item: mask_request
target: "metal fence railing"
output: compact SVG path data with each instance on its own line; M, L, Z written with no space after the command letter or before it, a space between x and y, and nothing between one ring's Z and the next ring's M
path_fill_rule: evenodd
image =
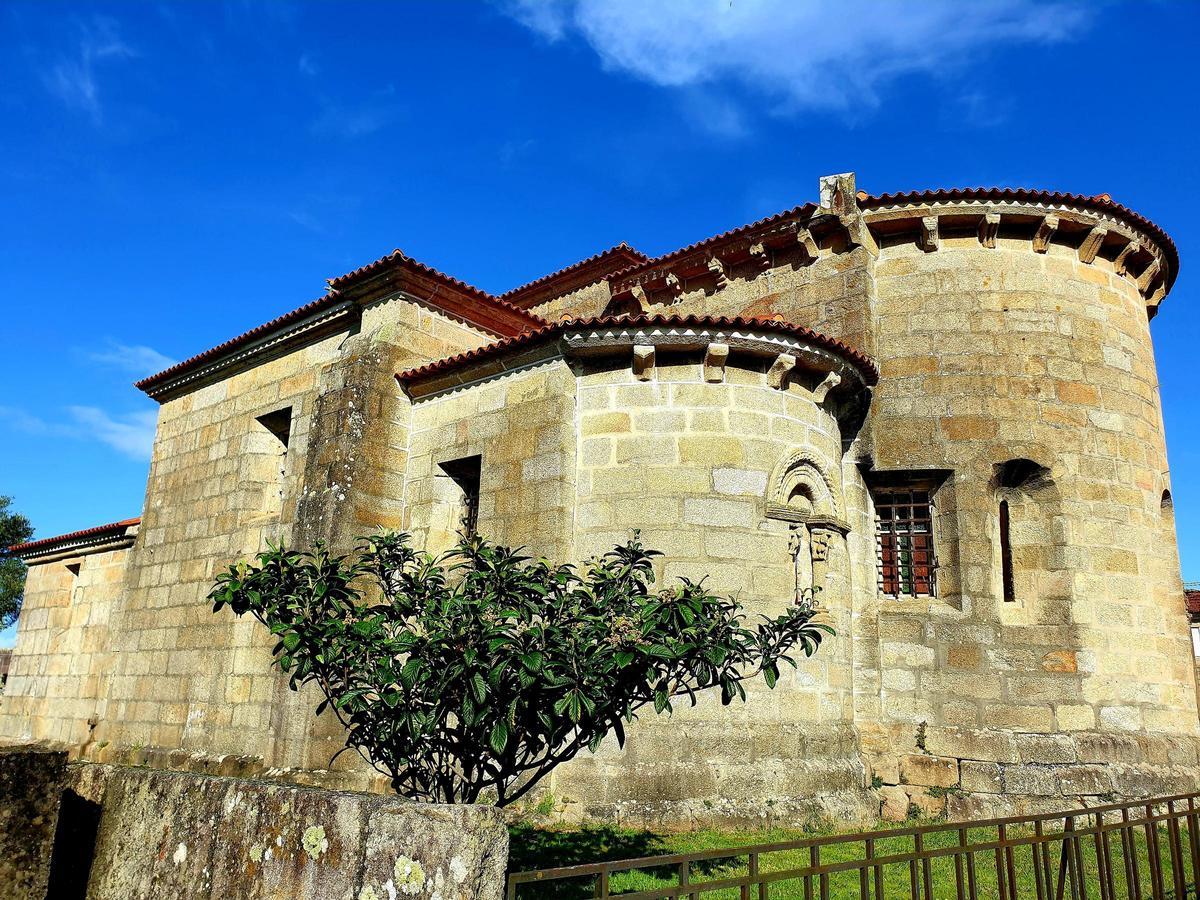
M1057 813L804 838L799 840L511 873L507 881L507 900L607 900L654 900L685 897L692 900L881 900L891 897L927 900L996 898L1000 900L1116 900L1121 899L1184 900L1200 881L1200 794L1186 794L1127 803L1117 803Z

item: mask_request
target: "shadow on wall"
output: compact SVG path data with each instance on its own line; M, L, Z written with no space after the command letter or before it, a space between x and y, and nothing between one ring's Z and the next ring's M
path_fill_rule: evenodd
M102 809L101 804L84 798L69 788L62 794L53 846L46 898L50 900L85 900L89 878L94 858Z

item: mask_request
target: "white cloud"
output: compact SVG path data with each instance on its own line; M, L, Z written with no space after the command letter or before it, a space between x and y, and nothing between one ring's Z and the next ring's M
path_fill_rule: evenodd
M94 406L71 406L66 408L67 417L61 421L52 421L13 407L0 406L0 422L19 432L44 437L61 437L83 440L94 440L107 445L129 458L141 461L150 459L157 423L157 410L146 410L114 415Z
M102 123L103 114L96 74L97 64L104 61L134 57L136 53L119 38L115 22L101 17L95 17L88 22L80 23L80 35L77 53L60 61L44 74L43 79L47 88L67 105L85 112L97 126Z
M108 445L122 454L136 460L148 460L151 455L157 420L157 410L144 410L113 417L100 408L89 406L72 406L67 408L83 435Z
M127 345L109 340L105 349L85 351L85 355L90 361L106 365L140 376L148 376L168 368L175 364L174 360L148 346L140 345Z
M774 103L774 112L788 113L803 109L849 110L857 106L876 107L887 84L901 75L920 73L937 76L977 61L979 52L1009 44L1062 42L1077 35L1090 16L1087 6L1035 0L926 0L902 3L885 0L627 0L502 0L502 10L551 42L577 34L591 46L607 69L624 72L653 84L673 88L716 86L733 83ZM982 67L975 74L982 80L989 72Z

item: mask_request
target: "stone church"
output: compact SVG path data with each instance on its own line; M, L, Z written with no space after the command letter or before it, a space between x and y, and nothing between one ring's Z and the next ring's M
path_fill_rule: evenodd
M771 691L757 683L745 704L722 708L714 695L669 717L642 716L623 750L609 744L558 769L547 787L563 818L666 823L903 815L912 807L959 816L1200 789L1200 728L1150 325L1178 272L1177 249L1162 229L1108 197L987 188L873 195L856 190L853 174L821 178L818 200L651 259L624 243L500 295L491 295L396 252L331 281L320 298L137 384L161 405L142 517L22 545L30 576L0 722L3 741L65 744L80 758L371 787L382 784L345 755L328 768L343 739L312 693L293 694L272 667L266 629L213 610L205 598L218 570L274 541L305 547L320 538L340 549L379 526L408 530L428 550L447 548L463 519L487 537L565 562L604 552L639 528L666 576L702 577L756 611L777 612L811 587L836 635Z

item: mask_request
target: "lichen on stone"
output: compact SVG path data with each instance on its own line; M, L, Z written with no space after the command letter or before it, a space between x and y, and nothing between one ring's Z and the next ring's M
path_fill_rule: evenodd
M252 861L256 863L262 862L264 854L264 846L256 844L249 849L249 856Z
M401 856L396 859L393 870L395 878L395 883L400 892L406 895L412 895L421 891L425 883L425 874L420 864L416 861L406 856Z
M302 837L302 845L305 851L315 862L321 855L328 850L329 843L323 825L314 825L305 830Z
M187 845L181 842L178 846L172 858L175 865L181 865L186 861L187 855Z
M372 886L366 885L360 891L357 900L379 900L379 896Z
M449 864L449 872L455 883L461 884L466 879L468 872L467 866L461 856L455 855L451 860Z

